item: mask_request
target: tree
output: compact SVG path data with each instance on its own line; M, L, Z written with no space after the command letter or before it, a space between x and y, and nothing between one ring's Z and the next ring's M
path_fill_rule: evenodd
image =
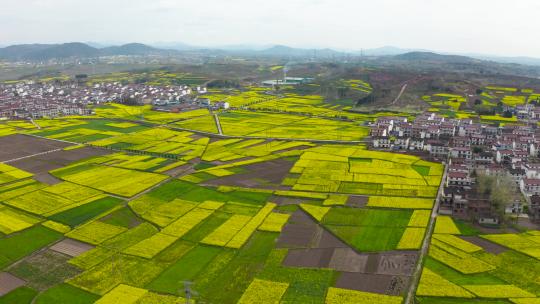
M369 95L359 99L357 102L359 105L371 103L375 101L375 96L373 94L369 94Z
M208 82L207 85L208 88L240 88L240 82L236 80L224 79L217 79Z
M512 177L508 174L489 175L483 174L479 174L476 179L477 183L477 192L482 195L488 197L490 202L493 213L499 216L500 219L503 219L506 207L511 203L516 189L516 185Z
M498 175L495 181L494 187L491 192L490 199L492 207L497 214L503 219L506 207L512 202L515 191L516 185L514 181L510 175L505 174L503 175Z
M78 84L81 84L87 81L88 77L88 75L86 74L77 74L76 76L75 74L75 79Z
M508 110L503 113L503 117L508 118L512 118L513 115L511 111Z
M487 196L491 194L492 187L494 182L494 177L491 175L482 174L478 174L476 181L477 187L477 192L482 195Z
M474 108L477 114L482 115L494 115L495 113L495 109L492 107L487 106L483 105L475 105Z
M337 90L337 99L346 97L346 95L347 95L349 91L349 87L338 87Z

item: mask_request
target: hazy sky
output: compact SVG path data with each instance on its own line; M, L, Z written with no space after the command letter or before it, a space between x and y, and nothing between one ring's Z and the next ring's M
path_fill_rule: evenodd
M540 57L540 47L538 15L540 11L540 1L532 0L343 0L0 0L0 44L67 42L73 41L114 42L141 42L145 43L178 41L200 46L208 46L242 44L284 44L297 47L328 47L342 49L365 49L391 45L406 48L419 48L439 51L504 55L516 55Z

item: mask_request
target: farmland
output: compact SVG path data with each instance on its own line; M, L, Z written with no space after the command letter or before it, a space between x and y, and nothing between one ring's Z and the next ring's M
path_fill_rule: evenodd
M499 300L503 303L534 303L540 295L540 286L538 282L536 272L539 266L538 256L534 256L539 246L533 241L535 232L519 234L480 234L472 236L464 236L460 230L454 223L451 218L446 218L442 221L438 217L434 234L432 238L428 256L425 262L416 296L419 303L471 303ZM500 245L500 250L492 243L481 242L483 238Z
M520 123L519 119L514 115L504 110L508 108L521 107L537 102L539 96L533 89L510 87L490 85L478 88L477 87L476 94L459 94L439 93L423 96L422 99L429 107L429 111L451 118L465 118L480 119L481 123L492 124Z
M411 155L369 150L364 142L369 130L366 123L385 113L367 114L349 112L346 106L329 103L321 96L287 92L273 98L261 88L251 87L247 90L211 91L207 96L213 104L225 100L235 109L213 112L203 109L177 113L155 112L148 106L105 105L95 108L95 118L73 117L35 120L37 125L10 121L0 123L0 142L27 147L22 159L14 161L17 151L6 149L0 164L0 272L11 284L9 290L0 288L0 302L37 303L186 303L186 285L192 290L192 303L403 303L414 279L416 265L423 267L415 297L419 303L464 303L474 298L473 303L492 303L496 299L508 302L532 301L539 295L537 234L530 233L477 235L473 241L461 235L460 227L451 217L437 216L427 258L420 260L420 251L432 221L431 215L445 166ZM430 101L433 107L450 107L458 112L464 97L440 94ZM370 83L352 79L341 83L362 95L372 91ZM497 255L482 247L479 239L505 249ZM169 83L181 79L202 80L191 76L166 74ZM224 134L218 134L217 119Z
M351 301L374 298L398 304L401 300L416 257L415 252L424 236L422 210L430 210L442 171L441 166L412 157L370 152L361 144L342 145L318 144L305 139L332 139L334 131L340 140L360 140L366 133L357 123L308 118L294 114L265 114L241 112L221 115L224 131L237 135L255 135L258 139L238 138L216 140L190 131L164 127L143 126L134 121L112 121L113 114L102 112L107 118L86 121L71 119L59 124L43 120L41 129L28 128L27 133L52 140L65 140L65 151L76 151L87 146L110 151L54 167L48 173L58 179L58 183L51 185L33 180L31 173L8 165L4 165L5 182L0 186L2 247L17 242L25 245L19 251L1 256L3 270L15 276L22 276L18 268L11 265L19 259L31 266L37 263L34 251L40 247L60 258L58 267L74 270L48 279L53 285L30 285L10 291L5 297L16 296L26 288L44 293L36 297L38 302L63 301L75 296L86 302L111 303L120 298L131 298L135 301L181 301L184 296L177 283L190 280L198 293L197 300L219 303L246 303L272 301L323 303L345 298ZM301 232L300 238L307 242L303 253L287 245L290 236L299 233L296 223L299 218L327 239L317 240L311 233ZM387 292L347 284L352 273L362 280L376 278L388 286ZM401 264L399 271L364 265L372 257ZM390 288L392 274L401 276L403 281L397 288ZM321 250L322 246L328 246L326 260L313 254ZM355 267L345 264L347 257L363 262ZM320 129L315 125L327 125L327 133L303 131ZM367 203L362 207L351 205L357 196ZM309 292L304 286L320 285L318 293ZM250 129L233 126L248 121L252 122ZM313 260L313 265L302 265L298 259ZM294 122L297 133L285 126ZM39 242L32 237L36 234L44 235ZM282 203L290 200L298 203L290 205ZM225 288L231 292L225 294L218 291ZM388 172L374 170L384 166ZM410 196L422 196L416 202Z

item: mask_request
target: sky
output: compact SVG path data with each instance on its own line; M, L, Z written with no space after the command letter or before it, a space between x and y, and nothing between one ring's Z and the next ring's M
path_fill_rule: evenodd
M521 56L540 57L540 39L537 39L540 26L536 16L540 10L540 0L375 0L135 0L0 0L0 45L27 43L97 42L118 43L138 42L151 44L158 42L182 42L197 46L252 45L268 45L281 44L295 47L314 48L332 48L342 50L355 50L375 48L389 45L403 48L426 49L441 52L486 54L504 56Z

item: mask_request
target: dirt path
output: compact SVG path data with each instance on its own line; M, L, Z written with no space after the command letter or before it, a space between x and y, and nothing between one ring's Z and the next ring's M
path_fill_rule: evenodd
M219 135L223 135L223 133L219 118L217 113L214 113L213 115L217 129L218 129L218 133Z
M30 122L39 130L41 130L41 127L32 119L30 119Z
M80 145L81 143L69 141L59 139L51 138L46 137L33 134L19 133L20 134L27 136L43 139L59 142L65 143L73 145Z
M393 104L395 104L400 99L402 95L405 91L408 85L408 83L405 83L402 87L398 95L394 100L392 103Z
M9 163L21 160L51 153L61 151L64 149L62 148L56 148L58 149L53 149L51 150L38 153L8 160L4 161L1 162L3 163ZM78 145L81 143L78 143L62 140L44 137L36 135L20 133L21 134L25 136L33 137L53 141L65 143L73 145Z
M55 149L47 151L34 154L22 157L16 158L1 162L4 163L9 163L25 159L30 158L37 156L43 155L55 152L61 151L64 149L60 148L57 148L59 149Z
M434 228L435 223L440 203L440 199L442 191L444 187L444 183L446 179L448 171L448 167L449 166L445 165L445 169L439 188L433 209L432 210L430 221L427 230L422 246L415 270L412 277L408 293L404 303L407 304L414 304L414 296L419 283L420 276L422 271L423 260L428 252L429 247Z

